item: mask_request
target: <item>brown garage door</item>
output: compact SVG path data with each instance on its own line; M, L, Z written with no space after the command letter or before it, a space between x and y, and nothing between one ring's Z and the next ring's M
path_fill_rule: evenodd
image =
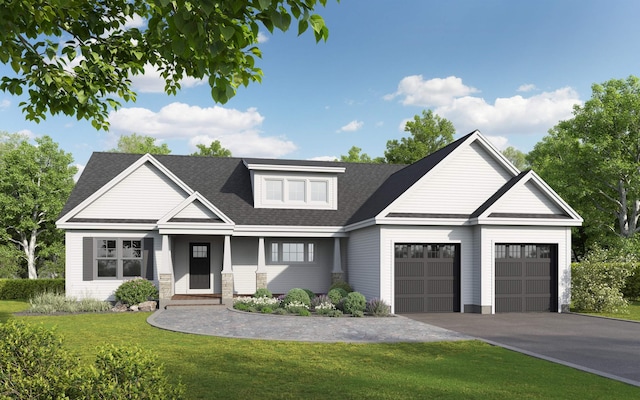
M460 244L395 244L395 313L444 312L460 312Z
M495 269L495 312L504 312L557 311L557 246L553 245L525 244L496 244Z

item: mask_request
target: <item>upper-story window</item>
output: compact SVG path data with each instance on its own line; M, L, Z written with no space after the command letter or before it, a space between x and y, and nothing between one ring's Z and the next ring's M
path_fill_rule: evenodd
M338 205L338 175L345 172L345 167L327 166L317 163L309 165L293 165L289 163L276 164L267 164L259 163L257 159L255 163L244 163L251 172L255 208L313 209L336 210Z

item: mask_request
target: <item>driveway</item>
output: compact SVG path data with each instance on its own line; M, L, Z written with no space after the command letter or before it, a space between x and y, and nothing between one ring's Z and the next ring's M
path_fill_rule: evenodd
M640 323L600 318L576 314L540 313L511 313L490 315L451 313L441 314L403 314L403 316L419 321L479 338L496 345L604 376L640 386Z

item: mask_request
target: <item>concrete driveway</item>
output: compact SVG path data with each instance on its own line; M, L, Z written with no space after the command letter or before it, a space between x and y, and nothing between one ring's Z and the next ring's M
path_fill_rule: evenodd
M512 313L489 315L450 313L442 314L403 314L405 317L479 338L496 345L614 379L620 380L636 386L640 386L640 323L608 319L575 314L541 313Z

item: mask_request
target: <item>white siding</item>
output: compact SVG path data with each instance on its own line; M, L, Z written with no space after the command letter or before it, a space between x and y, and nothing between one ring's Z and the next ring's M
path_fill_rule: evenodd
M397 200L389 207L389 212L419 213L470 214L480 206L513 176L500 164L480 145L474 142L469 146L462 147L445 159Z
M69 297L82 298L89 298L101 300L115 300L114 293L117 288L128 279L104 279L87 281L83 281L83 237L114 238L135 238L154 237L154 271L155 277L154 284L158 284L157 280L158 263L162 262L162 243L161 236L151 232L133 232L129 231L125 232L101 231L67 231L65 235L66 253L65 286L66 295Z
M199 201L194 201L189 204L183 209L172 218L196 218L201 219L218 218L212 212Z
M348 242L347 258L348 268L348 280L354 290L363 294L367 299L376 298L381 298L380 243L380 234L379 227L375 226L351 232Z
M80 212L73 217L80 218L119 219L159 219L188 197L186 193L155 167L148 163L145 163Z
M382 282L380 296L394 308L394 288L395 278L394 273L395 243L441 243L460 244L461 278L461 311L464 304L471 304L472 299L477 296L477 286L474 281L474 277L477 273L479 266L474 256L474 241L473 228L469 227L383 227L381 231L380 239L381 247L380 273Z
M215 236L174 236L173 243L173 260L175 287L175 293L180 294L201 293L205 292L210 293L221 293L221 274L223 254L223 238ZM210 259L211 271L210 280L212 289L208 290L196 290L194 291L189 289L189 243L210 243Z
M569 304L570 294L570 279L571 273L570 269L571 251L571 228L565 227L512 227L482 226L481 258L482 266L482 293L481 297L482 305L494 305L495 295L494 291L495 271L495 244L504 243L551 244L558 246L558 307ZM495 312L494 306L491 311Z
M564 213L556 204L553 200L546 196L533 182L529 181L523 185L514 188L507 193L491 208L491 212L504 213L550 214L554 214L559 215Z
M315 246L314 262L287 265L271 264L267 261L267 269L268 289L274 293L284 293L293 288L299 288L308 289L316 293L327 293L331 283L331 277L333 258L333 239L298 239L305 242L313 242ZM283 239L284 242L290 239Z

